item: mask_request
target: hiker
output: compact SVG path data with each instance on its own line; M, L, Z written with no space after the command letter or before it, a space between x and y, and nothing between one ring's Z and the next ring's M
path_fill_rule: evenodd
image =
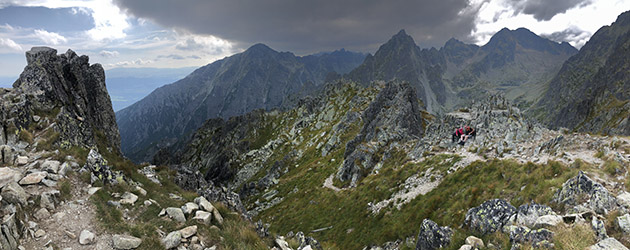
M460 141L457 144L464 145L468 138L476 136L476 131L475 129L470 127L471 126L465 126L465 130L464 128L463 133L460 137Z
M452 143L454 143L459 140L460 140L461 136L465 134L465 130L462 126L461 128L456 128L455 132L452 135Z

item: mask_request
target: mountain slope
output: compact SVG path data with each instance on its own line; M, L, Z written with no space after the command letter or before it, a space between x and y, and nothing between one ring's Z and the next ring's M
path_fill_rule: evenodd
M295 108L280 112L257 111L225 120L218 119L209 120L195 134L183 151L178 164L171 165L183 181L179 183L187 188L202 190L195 185L197 181L204 180L238 192L252 218L267 223L270 234L291 236L294 231L310 232L326 249L412 249L423 242L423 220L429 219L454 230L445 249L457 249L465 243L468 235L478 236L485 242L508 249L517 243L525 248L542 242L535 234L542 231L546 244L555 244L558 249L583 249L597 242L588 220L571 222L566 226L536 225L536 218L543 215L553 215L555 219L576 218L575 208L590 209L584 216L609 214L608 223L613 223L614 210L626 211L617 205L615 194L624 192L623 177L629 160L630 140L622 138L588 136L549 130L529 120L505 98L494 96L478 102L465 112L456 112L434 117L420 110L410 84L397 82L380 83L364 88L353 83L340 81L330 85L319 95L304 99ZM462 146L449 141L454 128L463 124L475 124L479 135ZM610 181L605 188L578 171L588 171L589 175ZM475 207L488 203L503 203L507 209L495 206ZM517 235L529 232L531 227L532 235L521 237ZM597 189L573 191L577 187Z
M628 119L630 107L630 76L627 71L630 66L628 57L630 42L630 12L625 12L610 26L605 26L598 30L577 54L566 61L561 70L552 80L547 91L533 109L532 114L536 115L546 124L553 128L564 127L575 130L610 134L630 134L630 125Z
M161 87L140 101L118 112L117 119L122 137L122 149L126 156L136 161L149 160L158 149L172 143L198 128L206 119L218 117L226 118L245 113L255 109L270 109L291 105L295 98L318 89L330 72L344 73L359 64L363 59L363 55L344 50L303 57L297 57L291 53L275 51L262 44L257 44L242 53L220 60L200 68L184 78L172 84Z

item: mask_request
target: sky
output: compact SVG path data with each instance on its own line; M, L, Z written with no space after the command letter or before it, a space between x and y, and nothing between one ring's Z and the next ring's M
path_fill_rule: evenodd
M70 48L79 54L89 55L91 63L101 63L106 69L132 67L175 68L201 66L242 51L256 43L264 43L279 51L289 51L301 55L344 48L349 50L373 53L394 34L404 28L422 48L440 47L452 37L468 43L485 44L493 34L505 27L512 29L525 27L537 34L559 42L566 41L579 49L602 26L611 24L619 14L630 9L630 0L362 0L317 0L307 1L285 0L30 0L0 0L0 79L17 77L26 64L24 52L35 46L47 46L56 48L60 54Z

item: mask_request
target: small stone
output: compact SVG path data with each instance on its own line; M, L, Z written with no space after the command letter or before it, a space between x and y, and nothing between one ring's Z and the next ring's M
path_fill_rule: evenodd
M55 187L57 184L57 182L53 180L45 179L44 179L40 182L43 184L48 187Z
M485 246L484 241L474 236L468 236L465 241L466 244L470 245L475 248L484 248Z
M223 223L223 218L217 209L215 209L212 211L213 217L213 219L220 225L224 224Z
M62 176L66 176L67 173L73 170L68 162L64 162L60 167L58 174Z
M138 196L134 194L129 192L125 192L121 197L122 198L120 201L121 204L128 204L132 205L138 200Z
M189 226L179 230L182 236L182 238L188 238L196 234L197 232L197 226L195 225L193 226Z
M563 220L561 216L555 215L544 215L537 218L535 224L534 228L550 227L554 227L563 222Z
M159 213L158 215L159 217L167 215L166 214L166 210L164 209L162 209Z
M460 250L472 250L474 249L473 246L465 244L466 245L462 245L459 249Z
M170 208L166 208L166 212L170 218L175 220L176 221L181 222L185 222L186 220L185 216L183 212L180 208L168 207Z
M50 217L51 216L49 212L46 208L42 208L38 210L33 216L37 219L41 221Z
M625 215L617 217L616 221L619 227L624 233L629 234L630 234L630 216L629 214L625 214Z
M113 245L115 249L133 249L137 248L141 245L142 241L140 238L135 237L126 235L122 235L114 234L112 237Z
M284 238L285 237L279 236L274 240L275 247L276 246L282 250L290 250L288 243L287 243Z
M27 205L27 200L29 196L29 195L18 183L14 182L9 182L9 183L5 185L2 189L1 193L0 193L4 200L5 200L10 203L18 203L24 206Z
M18 156L16 159L16 164L22 166L20 165L24 165L28 163L28 157L26 156Z
M210 224L212 218L211 213L204 211L196 211L195 217L192 219L200 221L203 223L207 225Z
M40 183L46 177L48 173L46 172L34 172L29 174L20 180L19 183L21 185L28 185Z
M69 231L65 231L66 235L72 239L76 239L76 237L77 239L76 234L73 234L75 233Z
M615 238L609 237L593 245L588 248L590 250L628 250L628 248L626 247L617 240Z
M88 190L88 195L90 195L90 196L94 194L102 188L100 187L90 187Z
M49 173L57 174L59 170L59 168L61 164L59 161L53 160L45 160L41 165L41 169Z
M142 196L146 196L147 195L147 191L141 187L140 186L136 186L135 188L137 192L138 191Z
M212 212L215 209L211 203L205 198L201 196L194 199L194 202L199 205L200 208L208 212Z
M185 215L186 214L191 214L195 212L195 211L199 209L199 206L197 204L190 202L189 202L182 206L181 208Z
M37 115L33 115L33 117L32 117L34 122L36 123L40 121L41 117Z
M167 236L161 240L166 249L169 249L177 247L180 244L182 236L181 235L180 231L174 231L170 233Z
M144 203L145 206L150 206L152 204L151 201L147 200L145 200Z
M23 177L20 171L7 167L1 167L0 170L0 189L4 187L6 185L12 182L18 182Z
M95 234L87 230L82 230L79 237L79 243L82 245L88 245L94 243L95 238Z
M39 238L45 236L46 234L46 232L44 230L41 229L37 230L34 234L35 238Z

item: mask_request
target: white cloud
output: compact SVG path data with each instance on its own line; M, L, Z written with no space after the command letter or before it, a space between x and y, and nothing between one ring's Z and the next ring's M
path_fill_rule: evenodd
M10 50L18 51L22 51L22 47L14 41L12 39L6 38L0 38L0 48L7 48Z
M208 35L204 36L200 35L185 34L177 33L175 36L177 40L175 47L176 49L184 51L193 51L202 53L213 54L218 54L222 52L229 51L231 50L233 45L229 41L218 38L214 36Z
M147 65L153 63L153 61L151 60L147 60L139 58L138 59L130 61L123 61L106 65L107 68L120 67L132 66L136 66Z
M35 37L36 37L41 40L47 44L56 45L58 45L62 43L66 43L68 41L65 37L60 35L60 34L53 32L49 32L45 30L39 29L35 29L34 32Z
M537 34L551 38L562 38L574 46L579 47L583 46L598 29L605 25L609 25L616 20L617 16L628 9L628 0L612 0L588 1L553 16L553 17L538 21L534 15L522 13L518 11L519 6L515 6L514 1L510 0L484 1L482 0L472 0L482 5L477 16L475 29L471 32L471 36L476 39L477 44L482 45L486 43L494 33L505 27L512 29L523 27L527 28ZM561 36L562 32L566 35Z
M110 58L117 57L119 56L119 52L117 51L113 51L103 50L99 52L99 54L100 56Z
M132 26L128 21L128 16L117 6L110 0L35 0L13 1L0 0L0 7L6 5L10 5L29 6L33 7L38 6L49 8L73 8L73 11L77 13L79 12L90 13L94 21L95 27L87 31L86 32L89 37L97 41L119 39L125 38L127 35L124 31Z

